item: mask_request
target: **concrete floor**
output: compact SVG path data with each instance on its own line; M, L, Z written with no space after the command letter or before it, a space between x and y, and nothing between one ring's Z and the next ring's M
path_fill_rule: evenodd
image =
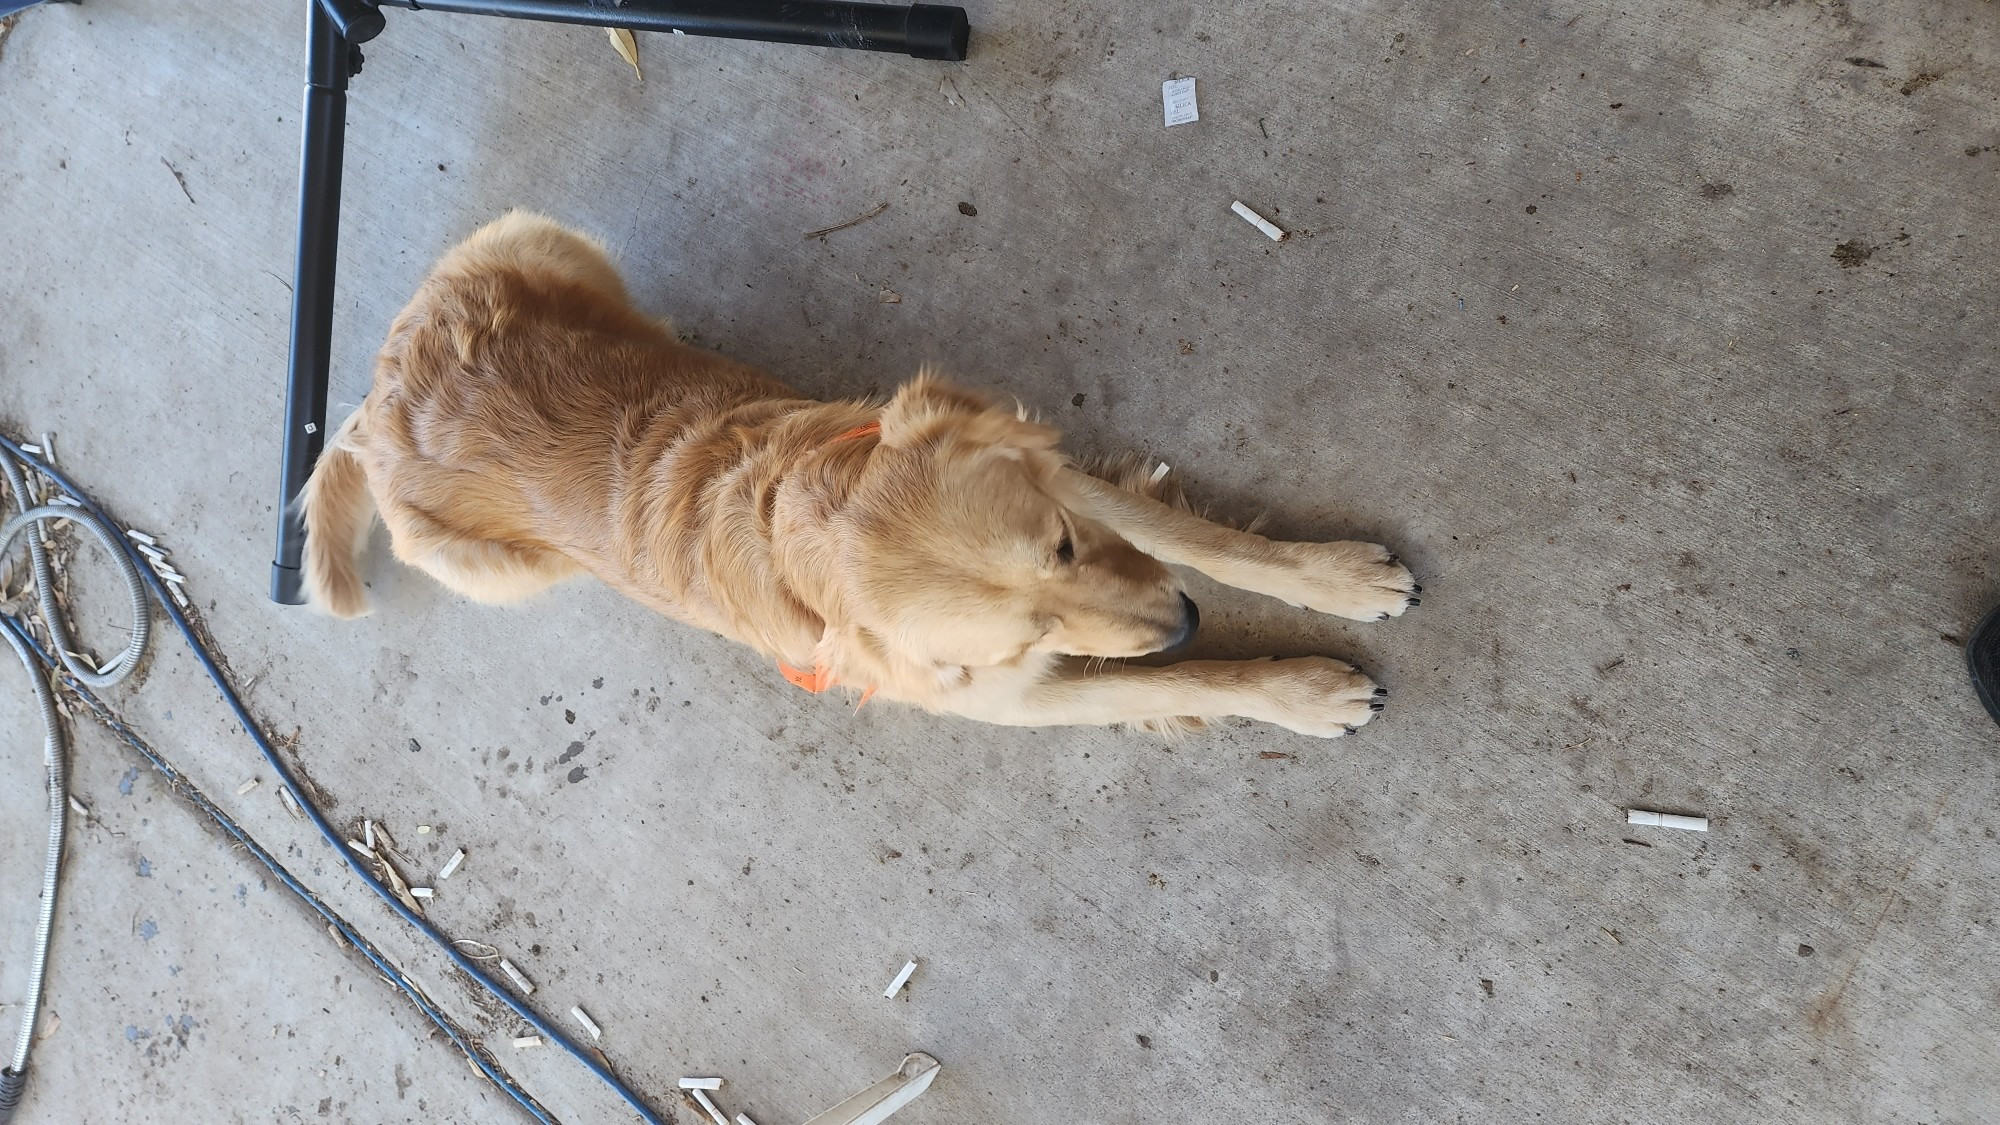
M451 934L498 944L537 982L543 1012L590 1011L611 1062L676 1119L675 1076L726 1073L728 1105L770 1125L799 1122L922 1048L946 1061L945 1077L898 1121L939 1122L1406 1121L1978 1123L2000 1119L1999 734L1965 686L1958 638L2000 594L2000 37L1992 4L1761 0L1674 5L969 3L976 34L967 64L647 36L641 85L596 32L397 11L353 87L334 398L357 401L383 329L434 254L510 205L534 206L605 235L643 298L712 344L825 395L887 389L927 360L1040 407L1082 452L1152 451L1224 511L1268 510L1284 535L1378 537L1411 559L1427 589L1420 612L1361 628L1202 587L1211 653L1329 652L1357 659L1394 691L1391 710L1350 742L1236 725L1167 749L1136 732L1005 730L804 696L752 655L577 584L516 612L472 607L377 556L374 617L341 624L265 601L287 319L303 25L297 5L93 0L27 12L0 52L0 415L13 432L57 430L65 464L119 514L167 538L258 711L286 732L338 818L386 823L423 865L470 853L431 911ZM77 832L27 1121L512 1121L516 1114L388 987L104 735L78 744L79 794L99 820ZM264 773L186 657L164 640L147 681L116 695L127 718L477 1031L565 1122L631 1119L580 1067L512 1037L282 809ZM19 687L0 693L11 778L0 790L0 1002L20 999L41 818L29 711ZM1628 805L1707 813L1707 836L1624 827ZM1196 75L1202 121L1163 129L1159 82ZM1237 197L1296 232L1273 245L1226 210ZM925 963L903 999L879 994L906 956ZM801 235L887 203L880 218L816 242Z

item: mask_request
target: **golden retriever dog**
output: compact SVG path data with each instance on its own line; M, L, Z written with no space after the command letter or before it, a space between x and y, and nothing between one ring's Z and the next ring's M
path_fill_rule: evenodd
M477 602L513 603L571 577L588 573L650 609L754 647L794 683L817 692L832 687L994 723L1024 726L1127 723L1172 733L1221 716L1244 716L1323 738L1351 733L1381 709L1386 692L1349 664L1326 657L1135 666L1119 660L1177 649L1195 633L1199 615L1169 563L1313 610L1371 622L1419 604L1412 575L1386 548L1361 542L1279 542L1197 518L1136 464L1094 476L1057 452L1057 431L923 372L882 403L811 401L754 369L683 342L669 324L636 309L601 245L540 216L512 212L446 254L392 324L366 399L332 436L303 496L308 537L304 576L313 602L341 618L366 611L357 562L375 511L390 530L395 557Z

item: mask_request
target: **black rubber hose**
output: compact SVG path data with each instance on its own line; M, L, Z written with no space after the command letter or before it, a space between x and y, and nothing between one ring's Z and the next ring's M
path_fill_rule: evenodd
M25 1074L16 1072L10 1069L0 1069L0 1125L4 1125L12 1120L15 1111L20 1104L25 1086Z

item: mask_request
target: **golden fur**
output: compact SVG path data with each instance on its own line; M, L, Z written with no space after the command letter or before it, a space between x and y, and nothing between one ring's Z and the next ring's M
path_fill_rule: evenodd
M1184 564L1232 585L1363 621L1397 615L1417 601L1410 573L1372 543L1282 543L1212 524L1149 494L1164 485L1137 472L1086 475L1056 451L1057 432L923 372L883 404L809 401L758 371L682 342L667 323L637 311L600 245L539 216L515 212L483 229L442 258L389 330L369 395L331 438L305 492L307 588L314 602L343 618L366 611L356 563L374 508L390 531L395 556L476 601L511 602L587 572L660 613L722 634L827 681L938 711L1015 725L1130 722L1170 730L1222 715L1250 716L1309 734L1336 737L1369 720L1384 693L1348 664L1325 658L1136 667L1090 659L1134 657L1172 647L1192 631L1196 615L1169 563Z

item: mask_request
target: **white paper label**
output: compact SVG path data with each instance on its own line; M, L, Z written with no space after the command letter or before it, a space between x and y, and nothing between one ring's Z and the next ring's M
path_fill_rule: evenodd
M1165 123L1167 127L1198 121L1195 78L1188 77L1163 82L1163 94Z

